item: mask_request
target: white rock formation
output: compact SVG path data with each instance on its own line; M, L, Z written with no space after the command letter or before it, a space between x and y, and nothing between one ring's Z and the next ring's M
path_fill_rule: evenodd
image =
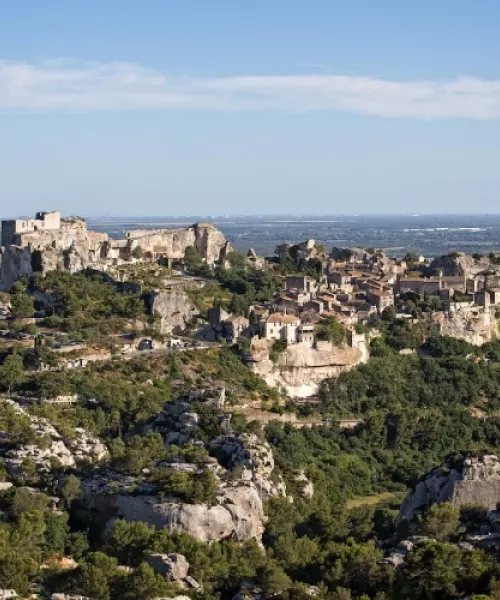
M475 504L480 505L489 510L494 510L500 502L500 461L496 455L487 455L468 457L457 455L456 457L450 458L441 466L435 469L420 481L410 492L402 503L398 521L405 520L410 521L433 503L449 502L456 506L467 504Z
M151 298L150 309L152 314L157 313L160 318L159 329L162 334L168 334L178 330L184 330L190 321L198 312L184 289L180 287L175 287L171 289L153 294Z
M303 469L296 474L294 478L295 482L299 483L299 493L303 498L310 499L314 496L314 485L312 481L306 476Z
M358 348L344 347L337 347L328 342L318 342L314 348L305 343L289 344L284 352L280 354L276 363L270 360L269 356L270 342L260 339L253 341L247 363L251 370L265 379L269 386L284 388L290 396L301 397L306 397L314 395L322 381L328 378L338 377L341 373L349 370L364 360L362 353Z
M186 579L190 565L184 555L176 553L165 554L157 553L150 553L145 558L145 562L151 566L154 571L162 575L169 580L180 581Z
M439 327L439 330L442 335L464 340L473 345L479 346L498 338L499 333L497 320L495 316L495 307L485 309L476 305L463 304L450 305L450 310L446 312L441 311L430 313L429 318L430 322Z
M108 457L108 450L102 442L81 428L74 428L74 437L65 441L58 431L47 419L30 414L14 401L3 398L2 401L8 403L18 412L28 418L35 434L44 439L45 443L41 445L31 444L25 444L9 450L5 454L4 460L8 471L13 474L22 472L23 461L29 459L33 461L37 469L41 471L50 471L51 463L55 459L62 467L74 467L80 461L88 461L92 463L100 462Z
M275 465L272 450L268 443L261 440L256 434L243 434L239 436L224 436L214 439L209 445L210 451L226 466L230 469L238 469L240 480L249 481L254 483L262 499L266 500L279 495L286 496L286 485L280 477L275 480L271 478Z
M166 528L171 531L177 530L187 533L200 541L209 542L231 537L237 540L242 541L254 538L260 539L264 528L265 517L261 498L254 484L250 482L220 482L216 505L211 506L204 504L189 504L173 500L163 500L151 493L141 494L141 490L134 478L124 478L111 482L102 475L97 475L94 479L82 480L83 501L88 508L102 512L109 512L111 518L121 518L130 522L144 521L159 529Z

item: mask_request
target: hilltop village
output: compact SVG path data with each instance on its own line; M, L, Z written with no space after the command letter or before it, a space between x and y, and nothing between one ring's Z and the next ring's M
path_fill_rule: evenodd
M121 343L122 354L142 349L158 349L183 344L239 343L244 345L248 365L271 384L281 386L292 396L311 396L323 380L368 359L370 342L378 336L382 318L405 321L407 329L416 324L478 346L497 338L497 313L500 303L500 266L494 256L471 256L455 253L431 260L408 253L401 261L388 257L382 250L366 248L323 248L312 240L278 245L272 257L259 257L251 248L246 255L233 250L220 231L208 223L199 223L185 229L128 231L123 240L111 240L106 234L89 231L84 220L78 217L64 218L57 212L39 212L35 218L2 222L2 247L0 251L0 286L8 291L17 281L58 271L90 273L120 288L143 294L149 316L156 316L155 339L140 336L132 345L126 338L114 339L115 345ZM80 365L100 355L85 350L79 360L76 350L85 348L84 340L68 340L61 347L73 351L68 366ZM46 312L50 297L39 290L32 292L37 306ZM3 306L3 316L9 317L9 306ZM415 351L411 346L401 348L402 352ZM219 286L218 293L212 294L214 284ZM278 351L282 358L271 361ZM37 311L28 316L37 320Z
M352 600L497 598L499 589L500 423L500 256L453 253L431 259L408 252L402 259L391 258L377 248L325 248L311 240L277 245L272 257L234 250L214 224L200 223L181 229L129 231L120 241L90 230L82 217L62 218L58 212L40 212L34 218L3 221L0 270L0 598L74 600Z

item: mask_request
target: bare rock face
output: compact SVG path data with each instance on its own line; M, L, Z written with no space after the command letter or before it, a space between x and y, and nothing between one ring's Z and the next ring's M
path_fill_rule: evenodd
M163 334L168 334L178 330L184 330L189 322L198 312L188 296L185 290L179 287L176 287L169 290L153 294L150 303L150 308L152 313L158 313L160 317L160 332Z
M252 344L247 362L252 371L264 378L268 385L285 388L289 395L299 397L307 397L316 393L322 381L328 378L338 377L341 373L349 370L364 360L362 354L358 348L344 347L337 347L328 342L318 342L315 348L306 343L289 344L285 350L280 355L276 363L270 360L269 355L270 343L265 340L256 340Z
M456 506L467 504L477 504L489 510L495 510L500 500L500 461L496 455L487 455L468 457L458 455L448 459L443 465L433 471L418 483L405 499L401 507L398 519L410 521L429 506L434 503L449 502Z
M106 234L88 231L85 220L78 217L62 219L59 229L42 229L13 235L12 244L1 249L0 256L1 275L0 280L0 288L7 289L21 276L30 277L35 270L44 273L57 269L75 272L88 268L92 268L105 271L109 267L135 261L133 251L139 247L145 260L154 260L158 255L168 260L182 260L187 247L194 246L207 263L223 260L230 248L222 233L210 223L200 223L184 229L152 230L136 230L127 232L126 240L111 240Z
M487 309L478 306L466 305L454 307L452 304L448 312L435 312L430 314L430 321L434 324L438 326L441 334L451 337L464 340L473 345L480 346L497 338L498 334L497 322L493 308Z
M124 477L120 480L108 481L101 475L98 479L82 480L83 502L88 508L107 513L114 518L121 518L129 522L143 521L159 529L163 528L184 532L203 542L209 542L229 538L243 541L255 538L260 539L263 533L265 518L262 501L256 487L250 482L220 482L217 503L211 506L204 504L190 504L172 500L162 500L153 493L154 489L141 488L134 479Z
M183 580L188 576L189 564L184 555L173 553L169 554L151 553L146 556L145 561L152 567L154 571L164 576L169 580L179 581Z
M127 241L133 242L135 246L139 246L144 252L156 253L160 252L170 259L175 260L183 259L187 247L192 246L196 248L203 259L208 263L222 260L230 248L222 233L212 223L197 223L191 227L183 229L145 230L135 230L127 232Z
M21 277L30 277L33 273L30 248L26 247L7 246L0 248L0 266L1 272L0 285L0 289L10 289L17 279Z
M263 500L278 496L286 496L286 486L282 478L271 478L274 468L274 457L271 448L267 442L260 440L256 434L243 434L239 436L225 436L217 438L210 443L209 449L218 458L221 463L231 469L239 469L241 480L253 482Z
M195 246L202 257L206 259L207 262L211 263L211 262L223 260L230 250L230 248L223 235L212 223L197 223L194 227L196 241Z
M442 270L444 276L459 276L464 275L467 277L473 277L479 273L491 267L489 257L483 257L477 259L469 255L462 253L453 253L453 254L441 256L433 260L430 266L434 271Z

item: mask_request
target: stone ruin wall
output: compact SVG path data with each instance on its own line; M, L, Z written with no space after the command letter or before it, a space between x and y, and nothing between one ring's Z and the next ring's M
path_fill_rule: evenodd
M60 229L46 229L17 234L13 239L14 243L0 248L0 289L9 289L20 276L30 277L36 269L44 273L57 269L76 272L90 267L105 270L110 266L134 261L133 250L138 246L153 259L159 255L172 260L182 260L187 247L192 246L196 247L203 259L210 263L223 259L229 247L222 233L211 224L197 224L189 228L164 230L140 230L128 232L126 239L118 240L110 239L107 234L89 231L83 218L69 218L61 220Z

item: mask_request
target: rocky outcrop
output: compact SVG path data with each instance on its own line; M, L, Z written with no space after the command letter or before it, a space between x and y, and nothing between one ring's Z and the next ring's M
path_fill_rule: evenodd
M473 345L480 346L497 338L498 336L498 326L494 307L486 309L469 303L453 303L447 312L437 312L429 313L429 319L432 324L437 325L441 334L447 336L464 340Z
M273 497L286 495L286 486L281 477L272 477L274 469L274 458L271 448L267 442L260 440L256 434L243 434L239 436L225 436L217 438L209 444L209 449L223 465L230 469L238 469L240 479L244 481L250 481L254 483L262 499L266 500Z
M40 440L41 443L23 444L5 451L3 460L10 475L22 474L24 461L28 459L34 463L38 472L48 472L52 468L54 461L64 467L73 467L82 462L98 463L108 458L108 451L106 447L101 441L90 434L82 428L75 428L71 437L65 439L47 419L31 415L15 402L5 399L1 400L10 404L15 410L29 419L35 438Z
M168 334L179 331L183 331L191 320L198 312L184 289L180 287L176 287L164 291L151 294L150 301L150 313L159 315L159 331L163 334Z
M0 282L0 289L9 289L19 277L30 277L33 272L30 249L27 247L8 246L0 248L0 271L1 275Z
M185 580L188 575L189 567L190 566L184 555L173 553L168 554L154 553L150 553L145 558L145 562L151 566L155 572L160 574L169 580L178 581Z
M456 456L449 457L445 463L422 479L408 495L402 504L397 521L410 521L432 504L444 502L449 502L456 506L471 504L479 505L489 510L495 510L500 500L500 461L496 455L487 455L466 457L460 454Z
M266 520L262 502L276 495L285 495L286 490L284 482L274 474L274 458L270 446L254 434L230 435L221 435L209 443L202 442L201 419L197 411L209 411L212 416L220 410L223 400L220 390L213 391L209 390L183 397L173 402L166 403L163 410L145 424L142 433L150 431L161 434L167 446L179 446L179 455L169 463L161 463L161 469L186 473L193 477L205 470L211 470L216 483L215 499L211 504L182 502L176 497L167 497L159 493L156 484L147 480L147 476L130 477L108 470L94 473L90 478L82 478L82 501L86 507L108 516L109 523L118 518L133 522L144 521L156 527L185 532L204 542L232 538L240 541L261 538ZM201 448L205 447L210 454L190 464L182 454L182 448L187 444ZM220 411L220 418L224 420L224 414Z
M187 247L192 246L196 248L203 259L210 263L224 259L230 247L222 234L212 223L197 223L191 227L183 229L145 230L135 230L127 232L127 241L135 247L139 246L143 252L164 254L166 258L173 260L182 260Z
M143 260L156 260L160 257L168 262L183 259L187 247L194 246L207 263L224 260L230 248L222 233L210 223L200 223L184 229L152 230L135 230L127 232L127 239L117 240L110 239L107 234L89 231L84 219L75 217L62 219L59 229L42 229L13 235L12 244L1 249L0 258L1 275L0 284L1 289L8 289L21 276L30 277L35 270L44 273L57 269L75 272L88 268L103 270L119 264L136 262L135 250L139 249Z
M274 363L270 358L269 353L271 343L265 340L259 339L253 341L247 360L247 364L253 372L264 378L268 385L284 388L290 396L307 397L315 394L323 380L337 377L342 373L349 370L364 360L361 350L357 348L347 347L337 347L328 342L317 342L315 348L305 343L289 344Z
M82 481L83 501L87 508L109 515L110 519L121 518L130 522L146 522L158 529L165 528L170 531L180 531L188 534L200 541L207 542L230 538L242 541L254 538L260 539L263 532L265 519L262 501L256 487L250 482L239 482L219 481L217 501L214 505L200 504L190 504L170 499L161 500L153 486L141 486L136 479L120 477L110 473L106 475L101 474L89 479Z
M298 471L294 477L294 481L299 484L299 493L302 498L309 499L313 498L314 492L314 485L312 481L306 476L303 470Z
M488 257L474 258L473 256L462 253L453 253L435 258L431 263L430 268L435 272L441 271L444 276L458 276L473 277L485 270L490 268L491 262Z

